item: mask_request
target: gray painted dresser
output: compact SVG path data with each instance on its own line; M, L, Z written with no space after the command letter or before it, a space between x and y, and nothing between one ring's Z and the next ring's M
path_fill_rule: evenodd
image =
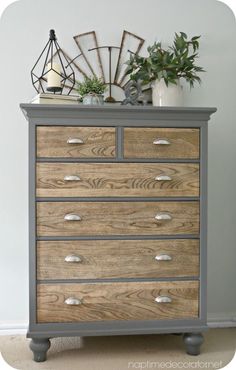
M28 337L32 338L30 347L34 354L34 361L44 361L50 345L50 338L64 336L85 336L168 333L182 333L187 354L198 355L203 341L202 332L207 329L206 319L207 231L207 123L215 108L136 107L113 105L103 106L63 105L42 105L20 104L29 124L29 195L30 313Z

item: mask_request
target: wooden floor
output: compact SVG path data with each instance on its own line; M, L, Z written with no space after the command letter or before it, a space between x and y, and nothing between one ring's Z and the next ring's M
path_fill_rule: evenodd
M185 354L181 336L175 335L122 336L112 337L61 338L52 340L52 346L48 353L48 360L44 363L38 364L32 361L32 356L28 347L29 341L23 336L0 336L0 351L6 362L14 368L22 370L33 370L37 369L44 370L115 370L138 369L191 368L198 369L203 368L214 369L218 369L223 367L230 362L234 355L236 347L236 328L232 329L210 329L205 335L205 341L202 347L201 355L197 356L189 356ZM186 367L181 363L194 362L199 361L204 362L204 368L202 362L199 367L193 364L190 367ZM175 362L180 362L180 366L177 368Z

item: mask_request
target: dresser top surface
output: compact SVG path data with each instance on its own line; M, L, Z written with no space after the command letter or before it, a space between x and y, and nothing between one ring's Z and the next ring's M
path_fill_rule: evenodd
M135 106L115 104L105 104L101 106L95 105L89 105L77 104L79 105L70 104L66 105L62 104L35 104L23 103L19 105L27 119L36 118L97 118L142 119L151 119L190 120L208 121L212 113L216 112L216 108L212 107L168 107L140 106Z

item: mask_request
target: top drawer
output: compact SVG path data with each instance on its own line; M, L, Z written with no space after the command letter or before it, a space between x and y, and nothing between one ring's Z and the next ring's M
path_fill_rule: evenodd
M81 127L49 126L37 126L37 157L54 157L87 158L115 158L115 128L95 127Z
M124 158L156 158L193 159L199 159L199 129L166 128L124 128Z

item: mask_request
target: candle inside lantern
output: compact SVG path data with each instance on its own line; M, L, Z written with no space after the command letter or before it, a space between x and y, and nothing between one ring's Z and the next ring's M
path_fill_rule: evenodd
M61 68L60 64L53 62L55 63L48 63L47 68L48 72L49 71L46 76L47 78L47 90L50 91L54 92L61 91L62 89L61 84L61 80L62 78L60 74L61 74Z

